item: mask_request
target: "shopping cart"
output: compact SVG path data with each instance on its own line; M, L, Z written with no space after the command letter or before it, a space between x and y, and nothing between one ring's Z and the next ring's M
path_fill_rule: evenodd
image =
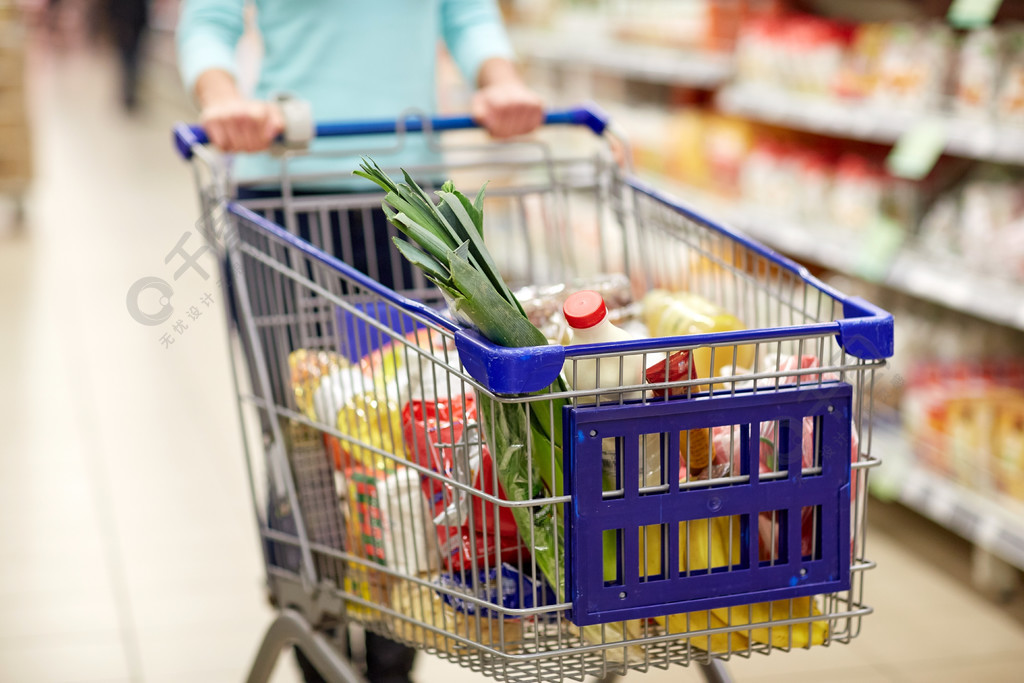
M392 151L414 140L436 148L438 163L408 170L429 190L448 177L469 195L487 181L485 232L490 251L531 315L556 338L560 296L578 287L599 288L626 322L653 288L690 292L740 317L746 328L589 346L497 347L449 314L443 296L376 233L399 234L373 218L383 194L349 185L352 175L301 177L289 168L305 151L285 151L277 178L280 195L233 199L252 187L234 185L198 128L176 127L178 149L194 163L207 237L221 258L246 459L271 600L280 611L258 654L249 680L265 680L282 646L296 642L328 679L359 680L340 640L352 622L499 680L556 681L697 663L709 680L726 680L723 660L849 642L871 609L864 601L866 481L871 466L871 392L874 374L892 353L892 317L867 302L838 293L786 259L640 181L614 161L606 118L593 107L551 113L538 140L490 144L467 118L416 118L316 126L318 136L391 134ZM602 358L619 367L614 388L571 391L556 380ZM640 356L646 382L623 381L625 362ZM531 493L526 500L506 497L511 484ZM390 150L373 154L387 168Z

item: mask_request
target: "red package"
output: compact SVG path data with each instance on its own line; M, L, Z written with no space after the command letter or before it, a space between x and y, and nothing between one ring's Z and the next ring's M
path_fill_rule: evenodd
M698 378L692 359L691 352L683 349L672 354L666 359L648 368L645 373L645 378L648 383L655 384L662 384L668 382L674 382ZM681 386L669 388L668 392L669 396L684 396L695 388ZM655 396L664 397L666 393L664 389L653 389L652 392Z
M515 562L528 553L522 543L510 508L497 506L434 477L421 476L421 486L435 519L444 570L453 571L485 566L495 567L506 561ZM412 401L403 408L402 418L408 459L453 481L471 481L472 489L494 496L495 477L492 459L487 448L477 444L477 437L471 434L469 442L464 438L467 424L472 424L476 416L473 397L458 397L451 400L443 399L436 402ZM497 497L503 500L507 499L499 483Z

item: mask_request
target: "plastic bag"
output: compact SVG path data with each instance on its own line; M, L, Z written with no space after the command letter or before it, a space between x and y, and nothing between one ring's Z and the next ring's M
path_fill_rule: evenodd
M402 409L402 420L408 459L449 479L471 486L474 490L495 496L494 466L489 450L480 443L479 431L475 422L476 412L474 396L468 395L433 401L412 400ZM436 526L443 567L453 572L487 564L498 566L503 561L516 561L529 554L521 540L510 508L496 506L434 477L421 477L421 486ZM499 483L496 495L502 500L508 499Z
M443 602L453 607L456 611L470 615L479 614L486 618L498 618L515 619L518 617L495 613L473 601L464 599L455 593L462 593L476 598L490 604L499 605L508 609L528 609L538 606L547 606L557 604L557 600L551 588L542 580L535 581L524 575L509 563L503 563L500 568L479 571L474 582L474 577L467 572L453 573L442 573L437 582L441 587L449 589L454 592L437 591Z

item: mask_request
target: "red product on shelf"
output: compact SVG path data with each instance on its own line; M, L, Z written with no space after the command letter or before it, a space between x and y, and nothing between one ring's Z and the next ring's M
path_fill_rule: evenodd
M732 51L742 26L753 20L771 17L780 17L788 10L787 0L708 0L708 27L705 48L714 51Z
M923 363L914 368L903 397L902 410L905 428L912 440L914 455L920 465L961 485L984 494L1005 494L1024 501L1024 363L1015 360L1003 362L944 361Z

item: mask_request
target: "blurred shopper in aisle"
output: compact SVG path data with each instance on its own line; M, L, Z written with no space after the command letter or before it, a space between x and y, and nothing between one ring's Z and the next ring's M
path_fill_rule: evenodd
M397 118L410 108L429 113L436 111L436 60L438 43L443 40L466 79L476 90L471 103L471 115L496 138L526 134L542 124L542 100L525 86L513 62L513 53L494 0L381 0L371 3L313 0L299 4L282 0L256 0L257 21L264 47L263 64L254 94L241 92L234 50L244 30L243 0L185 0L178 31L179 62L185 84L201 109L201 120L212 142L223 151L251 153L266 150L283 129L282 114L272 100L284 92L311 103L313 117L320 120ZM401 683L409 680L415 651L368 632L366 646L367 677L371 683ZM245 154L236 159L235 174L242 178L277 175L279 164L266 155ZM410 167L436 161L436 155L422 139L409 139L395 163ZM306 160L302 171L346 171L357 167L353 158ZM373 217L377 253L389 253L382 211ZM299 662L308 681L322 680L299 651ZM345 225L362 225L357 211L348 218ZM330 142L319 141L316 148L330 148Z
M136 110L138 105L138 90L141 56L148 28L149 12L149 0L106 0L108 8L110 26L120 62L121 76L121 93L122 103L126 111L132 112Z

